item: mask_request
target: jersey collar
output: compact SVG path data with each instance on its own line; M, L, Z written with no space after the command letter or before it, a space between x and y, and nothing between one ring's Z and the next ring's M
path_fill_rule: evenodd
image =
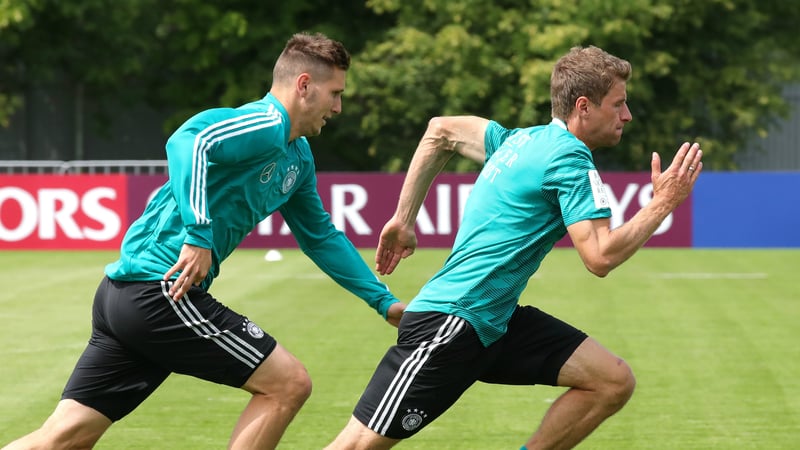
M566 123L562 120L558 118L553 118L550 124L553 125L559 126L561 128L568 131L568 129Z

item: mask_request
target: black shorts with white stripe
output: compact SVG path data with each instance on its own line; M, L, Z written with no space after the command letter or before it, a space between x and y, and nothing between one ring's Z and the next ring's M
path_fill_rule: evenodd
M397 344L389 349L374 374L353 412L354 417L380 435L395 439L409 438L441 415L476 381L499 384L522 385L556 385L559 371L575 350L588 337L585 333L558 319L530 306L517 306L508 324L508 332L487 348L483 345L473 327L464 318L436 312L405 312L400 323Z
M113 421L119 420L132 411L143 401L173 372L192 376L220 384L241 387L276 346L276 340L251 321L222 304L204 290L194 287L179 301L172 300L168 294L169 282L121 282L104 277L96 293L93 306L92 335L65 388L62 398L75 400L99 411Z

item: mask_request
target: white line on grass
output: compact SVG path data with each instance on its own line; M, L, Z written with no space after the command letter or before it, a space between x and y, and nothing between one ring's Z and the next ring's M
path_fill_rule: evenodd
M82 341L81 343L57 345L51 345L44 347L29 347L7 348L0 351L0 355L24 354L45 353L51 353L55 351L70 350L82 350L86 345Z
M698 272L691 272L687 273L663 273L655 274L656 278L673 279L752 279L764 279L768 278L768 274L764 273L720 273Z
M262 274L258 275L259 278L264 279L278 279L282 280L299 279L306 279L317 280L326 279L329 277L325 274L320 272L320 273L294 274L279 273L267 274Z

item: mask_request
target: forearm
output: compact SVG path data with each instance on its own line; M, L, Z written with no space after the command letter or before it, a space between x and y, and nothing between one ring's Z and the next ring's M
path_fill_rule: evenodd
M628 259L646 243L673 209L663 202L654 200L640 210L628 221L616 229L610 230L606 246L603 252L611 264L609 271L621 264Z
M356 296L360 298L383 317L387 319L387 312L390 306L398 301L391 293L385 284L378 280L353 245L341 232L337 232L328 239L317 243L311 247L302 247L303 252L325 273L338 284Z
M482 164L485 157L484 136L488 120L473 116L457 116L455 117L438 117L430 120L427 128L416 149L405 178L398 203L395 218L408 226L413 226L420 208L435 178L442 170L455 153Z
M648 240L671 211L668 205L654 200L635 214L631 219L619 227L611 230L609 218L580 221L567 227L574 245L578 251L587 269L597 276L604 277L612 270L626 261Z
M453 155L453 151L445 151L447 141L443 138L435 136L429 129L421 140L415 152L411 162L402 187L395 214L395 218L408 226L413 226L419 211L435 178L443 169Z
M632 256L655 232L663 221L688 197L702 169L702 152L697 144L684 143L679 149L666 171L662 172L660 155L654 152L651 159L651 177L653 185L653 199L633 216L630 220L614 230L610 229L608 219L587 220L574 223L568 227L569 233L587 268L598 276L603 276Z

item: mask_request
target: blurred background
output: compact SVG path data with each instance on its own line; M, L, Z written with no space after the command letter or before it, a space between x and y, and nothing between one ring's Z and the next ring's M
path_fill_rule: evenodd
M0 161L164 159L164 141L179 124L199 110L219 106L236 106L262 97L269 88L273 63L289 37L297 31L319 31L344 43L353 57L341 116L329 123L322 136L311 141L321 171L403 171L430 117L445 114L476 114L494 119L509 127L523 127L550 121L549 76L553 63L573 45L595 45L632 62L635 71L627 89L633 118L619 147L595 153L600 170L649 171L649 152L673 153L683 141L701 141L707 170L800 170L800 47L797 43L798 4L779 0L497 0L360 0L267 2L260 0L0 0ZM448 170L465 173L476 168L459 159Z

